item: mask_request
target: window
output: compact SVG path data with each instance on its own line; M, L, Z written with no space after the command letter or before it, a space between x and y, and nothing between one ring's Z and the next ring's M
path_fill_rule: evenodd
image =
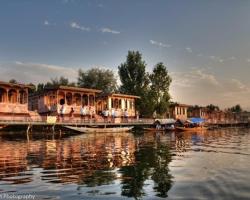
M82 106L88 106L88 97L85 93L82 97Z

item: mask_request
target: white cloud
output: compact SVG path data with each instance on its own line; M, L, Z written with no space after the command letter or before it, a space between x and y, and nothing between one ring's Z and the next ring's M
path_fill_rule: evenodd
M71 22L70 25L70 27L74 29L78 29L84 31L89 31L92 30L88 27L85 27L80 25L76 22Z
M55 26L57 24L53 23L49 22L51 21L45 20L44 19L43 25L46 26Z
M165 43L154 41L156 40L150 40L150 42L151 44L156 46L161 47L167 48L172 46L173 45L167 44L163 44Z
M191 71L187 72L176 72L171 74L171 75L173 78L173 85L184 87L196 87L202 85L220 86L220 84L214 75L207 73L204 72L204 70L195 68L194 67Z
M224 59L219 59L218 61L221 63L225 62L224 61Z
M51 24L46 20L45 19L44 24L45 26L49 26Z
M225 59L222 58L218 56L209 56L209 58L215 62L224 63Z
M192 49L190 47L186 47L185 49L188 53L192 53Z
M231 81L236 87L237 91L246 91L246 92L250 91L248 87L239 80L237 79L231 79Z
M118 34L122 33L120 31L109 29L111 28L103 28L102 27L101 32L106 33Z
M104 7L104 5L100 3L96 6L100 8Z
M30 83L31 82L36 84L41 82L42 83L49 81L52 78L63 76L68 78L71 81L76 81L77 75L77 70L69 67L65 67L61 66L53 65L38 63L34 63L15 61L17 62L13 62L4 64L0 64L1 76L3 80L3 81L7 81L13 78L20 82Z
M64 4L73 3L75 1L73 0L62 0L63 5Z
M214 56L210 56L210 59L215 60L216 60L216 57Z
M236 60L236 57L232 56L227 59L231 60Z
M239 104L244 108L250 108L250 102L249 104L250 94L250 85L245 84L243 81L235 78L227 79L222 76L216 75L209 73L203 69L195 69L185 72L174 72L170 73L173 80L170 89L170 93L174 101L182 102L193 105L197 104L200 105L207 105L211 103L219 106L223 109Z
M249 62L250 62L250 58L247 58L246 61Z

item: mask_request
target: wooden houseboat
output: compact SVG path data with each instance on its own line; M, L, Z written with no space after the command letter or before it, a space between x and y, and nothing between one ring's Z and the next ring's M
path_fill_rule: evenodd
M135 118L137 113L136 112L135 104L136 99L138 99L141 97L137 96L124 94L116 93L112 93L108 94L102 94L98 95L96 105L96 109L98 114L101 114L104 110L108 110L110 117L112 114L112 112L115 112L115 122L119 123L122 119L124 116L125 111L127 112L128 118Z
M16 121L22 120L29 117L28 104L28 95L30 86L23 84L11 83L0 81L0 120L18 120Z
M65 116L69 115L72 109L74 110L74 116L80 116L80 110L83 106L87 114L96 113L95 103L96 101L96 95L102 92L101 90L82 88L76 87L60 86L55 87L45 88L41 93L30 95L29 100L29 109L37 112L41 115L56 115L60 113L62 109Z
M183 120L187 120L188 116L187 111L190 106L185 104L174 103L170 105L169 112L169 118L172 118L177 120L178 119Z

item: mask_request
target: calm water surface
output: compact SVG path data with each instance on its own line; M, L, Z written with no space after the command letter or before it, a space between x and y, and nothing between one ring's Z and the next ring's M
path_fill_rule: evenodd
M145 133L85 134L59 139L32 139L28 142L24 139L12 139L0 136L0 195L7 194L34 194L36 199L158 199L250 199L250 129L242 129L225 129L195 133Z

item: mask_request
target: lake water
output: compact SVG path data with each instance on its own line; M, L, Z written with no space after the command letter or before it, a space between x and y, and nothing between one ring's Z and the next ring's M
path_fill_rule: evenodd
M58 139L48 137L44 139L32 139L28 141L24 138L7 137L0 136L0 199L14 197L27 194L34 195L35 199L153 199L250 199L250 129L236 128L230 128L197 133L155 133L151 132L106 134L85 134Z

